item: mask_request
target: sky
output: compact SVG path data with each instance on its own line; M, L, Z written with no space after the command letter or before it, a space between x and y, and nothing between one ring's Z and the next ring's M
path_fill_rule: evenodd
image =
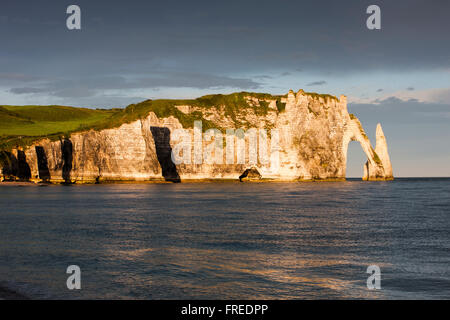
M375 129L378 122L382 124L387 139L395 176L401 177L422 176L450 176L450 18L450 0L407 0L385 1L371 0L259 1L171 1L42 0L38 1L2 0L0 4L0 105L53 104L95 108L121 107L147 99L168 98L194 98L206 94L248 91L284 94L291 89L348 96L348 109L360 119L371 141L375 145ZM357 142L352 142L349 149L348 176L361 176L365 157ZM68 30L66 26L66 8L73 3L81 7L81 30ZM366 27L367 7L374 4L381 8L381 30L370 30Z

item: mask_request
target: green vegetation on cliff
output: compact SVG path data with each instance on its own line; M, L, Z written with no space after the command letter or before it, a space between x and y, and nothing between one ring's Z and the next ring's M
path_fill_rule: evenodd
M111 110L98 110L60 106L0 106L0 136L7 135L13 136L18 135L29 136L46 135L50 133L65 132L69 132L78 129L80 124L89 125L105 120L117 111Z
M39 139L44 138L57 139L61 136L65 136L71 133L79 130L83 127L87 127L105 121L118 111L117 109L105 110L99 110L61 106L0 106L0 150L8 150L16 146L26 146Z
M136 104L132 104L123 109L92 109L61 106L0 106L0 150L9 150L17 146L23 147L43 138L54 140L64 137L70 136L71 133L89 130L99 130L118 127L125 123L129 123L141 118L145 118L149 112L153 112L160 118L175 116L185 128L192 127L195 120L203 120L203 130L219 126L203 118L203 114L199 111L195 111L188 114L182 112L175 106L187 105L204 109L216 107L224 109L225 115L229 116L239 127L243 124L237 121L237 116L244 108L252 108L256 115L266 115L269 110L270 100L276 100L278 112L283 112L286 104L281 99L287 96L260 93L240 92L226 95L220 94L202 96L196 99L174 100L165 99L153 100L147 100ZM258 98L258 103L250 102L248 97ZM306 93L315 97L324 96L313 93Z
M321 98L325 100L325 101L329 99L330 100L334 100L339 101L339 99L335 96L327 94L321 94L313 92L304 92L305 94L310 96L316 99L317 99Z

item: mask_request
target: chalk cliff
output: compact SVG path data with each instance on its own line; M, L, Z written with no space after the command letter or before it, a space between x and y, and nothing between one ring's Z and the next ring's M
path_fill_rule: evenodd
M274 97L248 94L244 98L247 105L234 113L229 112L226 105L173 104L178 113L158 117L156 112L151 109L138 119L114 128L77 132L58 140L44 139L37 141L26 147L3 151L0 160L1 180L23 180L77 183L88 183L108 181L182 181L212 179L257 180L293 181L298 180L344 180L346 175L347 150L349 142L354 140L359 142L368 159L364 167L364 180L391 180L393 176L386 140L380 124L377 128L375 149L373 148L358 119L353 115L348 113L346 97L337 98L327 95L308 94L301 90L296 93L290 90L287 95ZM203 130L215 127L225 136L226 130L242 128L249 134L251 127L256 130L259 143L257 149L250 145L251 134L239 135L236 131L234 136L223 138L224 154L213 151L213 155L223 161L210 162L205 155L208 151L211 143L219 143L219 136L211 137L208 132L194 132L193 123L187 125L178 114L203 122ZM171 155L174 150L179 151L176 129L184 128L189 135L188 145L182 144L182 154L191 153L192 162L175 164ZM241 141L247 142L243 161L238 161L237 145ZM261 154L264 150L268 151L270 161L252 161L254 154ZM204 137L199 142L194 139L196 134ZM200 157L194 151L203 150ZM142 103L151 104L150 100Z

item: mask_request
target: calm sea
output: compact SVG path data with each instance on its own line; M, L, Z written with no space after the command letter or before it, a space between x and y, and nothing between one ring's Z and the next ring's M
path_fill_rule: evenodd
M0 286L9 287L35 298L94 299L325 299L409 299L450 298L450 179L398 179L393 182L364 182L358 181L311 183L192 183L170 184L124 184L69 186L24 186L0 185ZM66 288L66 267L77 264L81 269L81 291L71 291ZM381 290L367 290L368 265L377 265L381 270Z

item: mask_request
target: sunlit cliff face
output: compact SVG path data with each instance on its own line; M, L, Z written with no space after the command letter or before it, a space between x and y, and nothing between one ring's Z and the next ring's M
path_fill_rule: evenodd
M358 119L353 115L348 114L345 95L338 99L332 96L308 94L301 90L296 94L291 91L279 101L285 108L278 108L275 100L246 97L249 106L231 114L221 105L200 109L194 106L174 106L184 114L158 117L152 110L145 117L133 122L123 124L117 128L74 133L61 141L41 140L24 149L5 153L2 162L4 179L28 179L70 183L78 183L123 180L152 181L163 180L177 182L185 180L224 179L237 179L252 167L260 179L279 180L339 180L345 178L348 143L352 140L358 141L369 159L365 167L364 180L380 180L393 179L386 141L380 126L377 130L377 146L373 148ZM190 116L192 112L197 117L201 116L200 127L183 128L182 122L186 123L185 115ZM201 120L218 128L209 129L202 135ZM185 161L175 161L181 149ZM184 136L181 147L178 140L180 129ZM221 131L229 133L224 142ZM208 152L214 161L208 161ZM221 147L227 143L226 151Z

